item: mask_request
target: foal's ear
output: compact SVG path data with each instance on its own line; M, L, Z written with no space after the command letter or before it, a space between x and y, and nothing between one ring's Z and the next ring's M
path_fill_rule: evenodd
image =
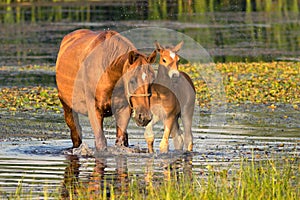
M173 51L176 53L180 50L184 43L182 40L181 42L176 45L172 50Z
M139 56L138 53L132 50L133 51L130 51L128 55L128 59L131 66L136 60L137 60Z
M157 50L159 51L165 49L156 41L154 42L156 49Z
M155 50L148 56L147 61L150 63L154 63L156 61L157 51Z

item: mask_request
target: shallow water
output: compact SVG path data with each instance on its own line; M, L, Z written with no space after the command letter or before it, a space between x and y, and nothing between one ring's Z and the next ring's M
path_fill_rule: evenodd
M5 196L7 192L15 192L17 187L21 184L25 195L29 195L25 192L31 191L31 196L42 196L45 190L49 192L54 191L62 195L66 195L66 188L71 187L78 183L89 185L93 182L94 186L99 186L105 179L108 183L121 184L123 180L127 181L136 178L141 181L147 181L150 175L156 181L160 182L166 174L169 168L180 173L188 174L193 173L200 178L204 178L209 168L213 166L216 171L225 169L230 173L239 167L242 158L259 160L272 159L281 159L288 156L300 157L300 125L291 122L288 128L284 122L275 125L263 126L253 123L252 126L249 122L257 120L260 118L247 112L241 113L235 111L235 116L240 116L233 119L230 113L226 114L227 124L222 127L209 127L210 115L201 111L193 120L201 122L193 125L194 143L194 152L190 154L174 151L171 141L169 154L159 154L159 143L162 136L162 125L155 126L156 138L154 146L156 153L152 154L145 153L147 146L143 138L143 129L130 122L129 131L130 149L139 149L141 153L128 153L114 148L114 142L115 138L113 120L109 118L105 120L106 136L108 138L109 152L104 154L97 153L91 156L77 155L72 154L68 148L73 145L68 137L68 130L62 119L62 114L51 118L51 113L40 115L45 117L32 118L32 124L39 123L44 132L48 134L48 138L37 137L38 135L30 134L30 130L26 133L26 126L14 127L20 131L24 131L24 135L14 137L14 133L8 133L9 137L2 139L0 146L0 196ZM93 134L85 116L79 116L84 132L84 142L90 150L94 150L94 143ZM16 114L15 116L21 123L34 115L29 113ZM297 120L298 115L290 113L291 118ZM274 122L278 118L274 117L268 120ZM99 179L93 180L95 173ZM54 119L49 123L53 126L48 126L50 118ZM9 119L9 115L1 119ZM54 126L58 130L53 130Z

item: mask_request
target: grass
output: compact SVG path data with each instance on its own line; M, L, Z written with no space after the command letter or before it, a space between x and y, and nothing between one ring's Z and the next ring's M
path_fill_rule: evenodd
M236 200L263 200L267 199L288 200L295 200L300 199L300 160L296 157L288 157L280 159L269 159L257 161L253 160L243 160L236 166L224 170L217 167L207 166L207 170L200 174L180 173L172 171L168 171L163 178L148 177L147 180L135 177L124 179L121 184L122 185L107 181L100 181L96 178L96 184L78 183L69 186L65 194L65 199L117 199L123 200L132 199L147 199L151 200L162 199L188 199L217 200L221 199ZM41 197L45 199L51 198L58 199L64 199L59 193L51 194L45 191ZM17 188L15 193L10 195L10 199L20 199L20 194L23 194L21 185ZM35 199L36 197L30 196L26 199Z

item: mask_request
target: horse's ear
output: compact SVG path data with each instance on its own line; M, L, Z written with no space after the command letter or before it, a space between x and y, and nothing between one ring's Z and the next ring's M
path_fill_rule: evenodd
M137 59L138 57L138 54L134 51L130 51L128 55L128 60L131 66Z
M176 53L180 50L184 43L182 40L181 42L176 45L172 50L173 51Z
M156 49L157 50L159 51L165 49L156 41L154 42Z
M147 61L150 63L154 63L156 61L157 51L155 50L148 56Z

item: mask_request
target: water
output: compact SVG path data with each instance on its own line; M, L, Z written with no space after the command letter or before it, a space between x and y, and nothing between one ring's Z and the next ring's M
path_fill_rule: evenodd
M0 41L1 45L0 54L0 65L7 65L12 66L19 65L42 64L54 65L61 39L67 33L80 28L88 28L94 30L112 29L120 32L129 30L133 28L147 27L151 26L169 28L186 34L201 44L211 55L215 61L254 61L289 60L299 60L300 48L300 39L298 34L300 30L299 9L300 4L298 0L278 1L268 1L259 3L258 1L217 1L213 0L207 1L202 0L196 1L183 1L179 4L174 1L116 1L112 2L103 0L87 2L75 1L71 3L44 1L38 1L34 3L14 3L8 4L0 2Z
M27 194L33 197L43 196L46 192L64 196L68 194L67 189L78 184L82 184L92 188L103 186L105 180L108 185L112 184L116 187L115 191L119 192L118 186L123 184L133 179L143 182L147 182L150 175L158 183L167 176L169 168L178 173L188 174L193 173L199 178L204 178L211 166L217 171L227 170L229 174L238 169L242 158L259 160L280 159L290 156L300 157L299 113L293 111L284 105L275 112L269 112L264 108L249 105L239 110L230 105L226 117L226 125L222 127L209 127L210 113L195 111L193 127L194 143L194 151L191 155L175 151L170 139L170 152L166 154L158 154L159 144L162 137L162 127L160 123L154 128L156 140L154 144L155 154L145 153L147 145L143 137L143 129L131 122L128 129L130 148L140 149L141 153L127 153L114 148L115 135L114 120L108 117L105 121L105 134L108 141L109 153L90 156L74 155L68 150L72 145L69 135L69 131L64 122L62 114L44 113L15 113L13 118L10 113L1 112L2 120L6 120L6 126L11 127L3 138L0 144L0 196L5 197L9 192L14 193L21 184L24 198ZM94 151L94 142L92 130L86 116L80 116L80 121L83 127L83 141L90 149ZM288 114L290 119L282 120L282 116ZM17 124L13 119L19 122ZM252 107L251 111L247 110Z
M50 112L14 112L0 111L1 142L0 147L0 196L7 197L5 193L15 192L21 184L24 192L23 196L42 196L47 190L49 194L55 191L65 197L67 188L80 182L88 185L93 174L98 174L101 180L91 180L99 184L105 179L109 182L120 184L136 177L143 181L147 181L148 174L154 174L155 180L160 181L169 167L181 173L193 172L201 178L207 171L209 166L215 166L217 170L234 170L239 167L241 158L250 158L254 155L257 160L280 158L289 155L300 157L300 113L288 105L277 105L276 111L271 111L267 106L246 104L238 107L228 105L227 113L220 114L227 119L225 126L210 127L211 112L202 108L196 108L193 126L194 140L194 153L189 155L174 151L171 144L171 152L167 155L140 153L117 155L113 154L86 157L82 156L70 155L65 151L72 145L69 136L69 131L61 114ZM19 66L44 64L54 66L60 42L65 34L79 28L87 28L95 30L113 29L121 32L135 28L152 26L173 29L189 36L200 43L211 55L214 61L242 61L299 60L300 50L299 0L279 1L266 1L260 3L241 1L183 1L182 5L174 1L158 1L124 1L120 2L100 1L66 3L58 1L38 1L33 4L28 2L7 4L0 0L0 66L7 65L12 69ZM35 70L31 71L4 70L0 72L0 87L26 87L39 85L55 87L54 72ZM144 151L146 147L142 129L130 123L129 130L129 141L133 148L139 148ZM84 135L84 141L90 148L94 147L93 135L86 119L82 116ZM113 120L108 118L105 125L109 146L113 146L115 137ZM162 129L160 124L155 130L157 133L154 147L158 152Z

